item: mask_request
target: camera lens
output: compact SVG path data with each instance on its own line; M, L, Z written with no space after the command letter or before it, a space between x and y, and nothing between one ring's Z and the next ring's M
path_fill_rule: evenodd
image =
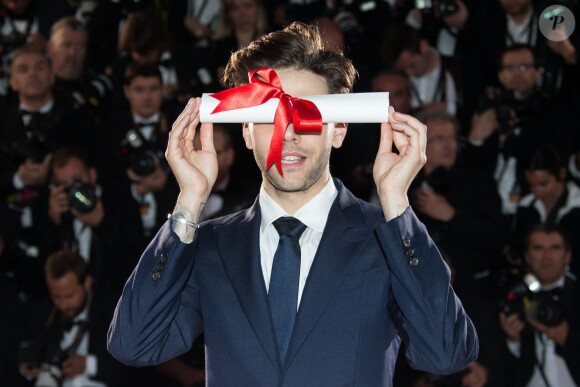
M70 206L81 213L87 213L91 211L95 208L97 200L96 192L93 186L91 185L80 182L75 182L69 189L69 202Z

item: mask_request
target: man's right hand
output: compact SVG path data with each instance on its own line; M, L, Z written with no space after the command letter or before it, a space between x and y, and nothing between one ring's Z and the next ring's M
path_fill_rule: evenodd
M199 115L200 98L190 99L187 106L173 124L169 137L169 141L165 155L180 187L180 192L175 212L180 211L188 220L196 222L216 180L218 171L217 156L213 142L213 125L209 123L201 124L200 131L201 149L194 149L193 140L200 120Z
M47 181L52 154L48 154L41 163L36 163L29 159L26 159L24 163L20 164L17 172L18 176L25 186L34 187L40 186L44 185Z
M500 320L500 324L505 334L507 339L512 342L521 342L521 333L525 326L525 323L519 319L517 313L506 314L503 310L499 315Z

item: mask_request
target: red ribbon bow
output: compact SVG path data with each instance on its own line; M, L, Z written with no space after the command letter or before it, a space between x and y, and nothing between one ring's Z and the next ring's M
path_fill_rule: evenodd
M283 91L280 81L275 71L268 67L248 72L249 84L243 85L210 95L220 101L211 114L215 113L260 105L273 98L279 98L274 119L274 127L266 163L266 171L274 162L279 172L283 176L281 159L285 132L289 124L293 123L295 132L299 133L306 132L322 132L322 117L316 105L310 101L290 96Z

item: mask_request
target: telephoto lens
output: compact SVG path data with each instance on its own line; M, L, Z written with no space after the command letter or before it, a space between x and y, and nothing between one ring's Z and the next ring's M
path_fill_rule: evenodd
M80 181L75 181L68 189L69 203L70 207L76 210L81 213L87 213L91 211L95 208L97 200L97 196L95 187L93 185L84 183Z

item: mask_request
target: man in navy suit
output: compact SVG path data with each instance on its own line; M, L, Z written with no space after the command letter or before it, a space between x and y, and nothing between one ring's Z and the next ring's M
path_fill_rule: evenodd
M449 283L449 270L429 236L408 205L407 188L425 161L426 127L410 116L390 111L389 121L381 125L381 140L373 172L381 203L381 208L356 199L338 180L332 180L328 162L332 147L340 147L347 133L345 124L323 124L320 134L299 132L297 121L281 128L271 124L244 124L243 134L247 147L252 149L264 180L255 205L244 211L197 225L198 217L217 177L217 164L211 124L200 125L201 149L195 149L192 142L199 122L199 99L191 100L172 128L166 155L181 188L175 211L145 252L123 291L109 333L108 349L119 361L136 366L160 363L186 352L199 332L205 332L207 385L224 386L287 386L390 385L401 339L407 343L405 354L412 366L434 373L450 373L461 369L477 358L478 344L475 330ZM249 83L247 73L258 68L260 77L251 81L283 89L288 109L301 103L299 96L350 92L356 74L351 62L341 55L324 49L316 28L295 22L287 28L264 37L232 55L225 77L231 87ZM281 231L280 219L300 225L301 235L288 235ZM269 144L278 137L279 146Z

